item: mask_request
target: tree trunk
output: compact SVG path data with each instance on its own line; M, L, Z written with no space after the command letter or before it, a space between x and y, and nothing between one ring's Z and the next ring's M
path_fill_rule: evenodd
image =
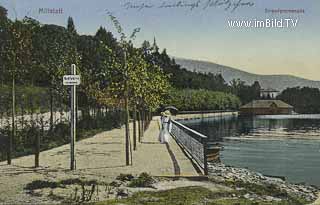
M12 80L12 130L11 137L9 139L8 154L7 158L9 166L11 163L12 155L13 143L13 139L14 139L16 134L15 123L15 76L13 73Z
M145 126L145 114L143 109L141 113L142 114L141 119L142 120L141 127L142 132L141 133L141 138L145 137L144 136Z
M136 105L134 105L133 114L133 149L136 150L137 150L137 142L136 123L137 118L136 111Z
M139 110L137 114L138 114L137 118L138 116L138 140L140 144L141 142L141 114Z
M128 101L128 97L126 94L125 99L125 146L126 160L126 164L127 166L130 165L130 161L129 144L130 137L129 126L129 108Z
M24 127L24 107L25 106L21 105L21 129L25 128ZM25 101L24 98L23 101Z
M53 92L51 87L50 89L50 133L52 131L53 127Z

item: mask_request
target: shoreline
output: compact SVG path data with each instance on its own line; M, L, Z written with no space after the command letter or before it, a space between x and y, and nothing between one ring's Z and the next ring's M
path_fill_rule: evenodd
M240 182L252 184L256 184L266 186L274 185L287 192L296 196L307 199L309 201L314 201L319 198L320 191L320 187L313 185L298 184L292 183L275 176L267 176L261 173L245 168L240 168L223 164L224 163L211 163L208 165L209 169L209 177L213 177L216 180L224 182L227 181Z
M222 111L220 112L213 112L205 113L183 114L179 114L173 117L174 120L195 120L199 119L212 118L228 116L239 116L239 112L237 111L225 111L227 112Z

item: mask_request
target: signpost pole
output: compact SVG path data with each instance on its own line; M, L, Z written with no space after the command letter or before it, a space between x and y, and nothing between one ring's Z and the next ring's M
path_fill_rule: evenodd
M76 65L72 63L71 68L71 75L64 75L63 78L63 85L67 86L71 86L71 103L70 107L71 127L70 146L70 169L75 171L76 167L76 151L75 147L76 137L76 131L77 111L77 105L76 86L81 84L81 76L77 75L76 74Z
M71 88L71 144L71 170L75 170L76 168L76 162L75 158L76 154L75 150L76 134L76 113L75 115L76 109L76 85L72 85ZM76 66L77 65L73 64L71 66L71 75L76 75Z

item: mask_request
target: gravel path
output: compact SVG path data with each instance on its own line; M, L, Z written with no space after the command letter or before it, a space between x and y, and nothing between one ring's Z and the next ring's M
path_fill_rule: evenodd
M34 156L27 156L14 159L10 166L3 162L0 163L0 203L39 203L50 202L49 200L30 196L23 190L26 184L35 180L53 180L55 181L64 179L75 178L96 179L101 181L110 182L114 180L120 173L125 173L138 174L142 172L146 172L155 176L171 176L176 174L192 176L198 175L190 161L184 154L172 138L168 145L158 143L159 127L159 118L155 117L152 121L142 140L142 143L138 143L137 150L133 152L133 166L125 166L125 161L124 128L116 129L98 134L91 138L80 141L76 143L77 157L77 171L70 171L69 166L70 146L66 145L42 152L40 156L40 165L42 166L37 169L33 168L34 162Z

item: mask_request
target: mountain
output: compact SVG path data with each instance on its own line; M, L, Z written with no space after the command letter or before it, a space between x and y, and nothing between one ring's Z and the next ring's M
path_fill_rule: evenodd
M221 73L225 80L229 82L233 79L240 79L251 85L255 81L259 81L262 88L272 88L281 91L289 87L295 87L299 86L302 87L306 86L309 87L320 88L320 81L314 81L294 76L290 75L260 75L247 72L234 68L205 61L193 60L179 58L175 58L176 63L181 65L184 68L191 71L202 72L209 73L209 72L217 74L217 73Z

